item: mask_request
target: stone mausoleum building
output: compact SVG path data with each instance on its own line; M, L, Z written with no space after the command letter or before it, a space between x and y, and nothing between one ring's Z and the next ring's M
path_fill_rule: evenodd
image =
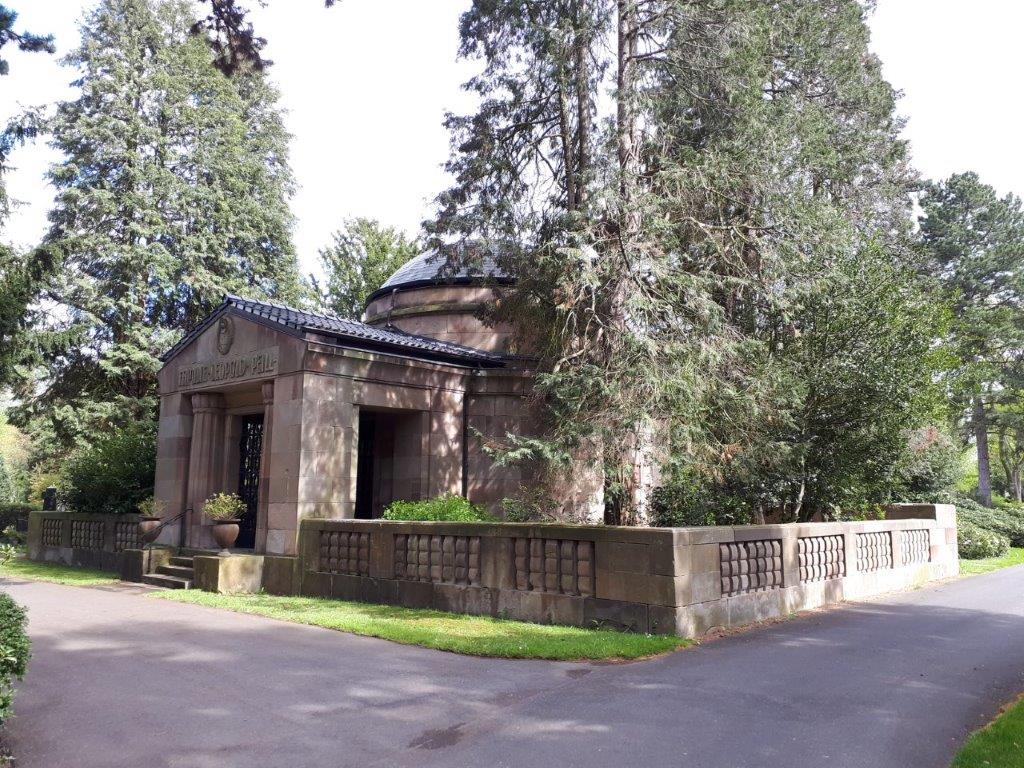
M426 253L406 264L369 298L362 323L232 296L166 354L159 376L160 412L155 496L165 504L167 517L185 510L184 530L168 528L161 540L199 549L215 545L201 506L215 492L237 492L248 505L237 547L275 554L295 554L299 518L378 518L390 501L426 499L451 491L498 512L502 499L517 494L523 481L520 468L495 467L483 449L485 441L537 430L528 399L532 377L529 361L508 354L511 328L484 324L478 312L509 281L488 258L479 269L450 272L443 257ZM578 514L593 516L602 507L600 478L581 467L571 487L558 496Z

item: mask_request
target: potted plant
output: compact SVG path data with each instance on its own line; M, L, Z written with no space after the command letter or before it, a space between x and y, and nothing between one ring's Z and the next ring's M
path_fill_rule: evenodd
M138 503L137 508L140 519L138 525L140 536L143 542L147 544L153 542L159 534L165 503L150 496Z
M213 522L212 532L215 540L221 548L220 555L225 556L230 554L230 547L233 546L239 534L239 521L246 508L245 502L235 494L219 493L210 497L205 503L203 509L204 514Z

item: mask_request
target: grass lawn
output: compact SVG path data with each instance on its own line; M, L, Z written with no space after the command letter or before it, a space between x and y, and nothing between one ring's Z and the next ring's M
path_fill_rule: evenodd
M655 636L561 626L536 624L478 616L452 614L438 611L314 598L265 595L226 595L189 590L152 593L151 597L218 608L391 640L397 642L476 656L570 660L636 659L666 652L690 645L691 641L671 636Z
M1020 768L1024 752L1024 698L1021 698L990 724L972 734L953 762L951 768Z
M1011 548L1006 556L976 560L960 560L960 570L962 575L971 575L985 573L1003 568L1019 565L1024 565L1024 548Z
M49 563L31 561L21 558L14 558L0 565L0 576L19 577L32 580L45 581L60 584L76 586L90 586L114 584L120 581L117 575L107 572Z

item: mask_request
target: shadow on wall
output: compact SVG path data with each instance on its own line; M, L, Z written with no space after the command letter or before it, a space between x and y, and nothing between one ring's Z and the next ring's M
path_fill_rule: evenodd
M814 614L651 661L622 665L588 665L470 658L197 607L160 603L82 589L79 604L62 612L56 604L68 591L53 587L57 597L48 605L28 591L35 659L18 695L18 717L11 725L15 751L26 765L122 766L441 765L626 765L641 755L649 765L735 766L814 765L828 759L845 768L944 766L963 737L1023 687L1019 649L1024 646L1024 612L1019 571L965 580L900 597L889 603L866 603ZM1010 601L1005 611L976 608L980 581L984 579L995 604Z

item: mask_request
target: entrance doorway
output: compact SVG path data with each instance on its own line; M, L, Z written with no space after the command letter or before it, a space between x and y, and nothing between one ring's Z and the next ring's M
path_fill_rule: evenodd
M376 414L360 409L359 417L357 468L357 480L355 514L356 519L371 519L373 514L374 460Z
M379 518L393 500L420 500L425 489L425 469L421 461L425 451L426 422L427 414L419 411L373 410L360 408L358 420L359 437L357 451L356 499L354 514L357 519Z
M236 545L240 549L250 549L255 548L257 520L257 512L260 478L260 462L261 458L264 418L262 414L245 415L241 419L241 430L239 446L239 462L238 495L246 505L246 510L239 523L239 534Z

